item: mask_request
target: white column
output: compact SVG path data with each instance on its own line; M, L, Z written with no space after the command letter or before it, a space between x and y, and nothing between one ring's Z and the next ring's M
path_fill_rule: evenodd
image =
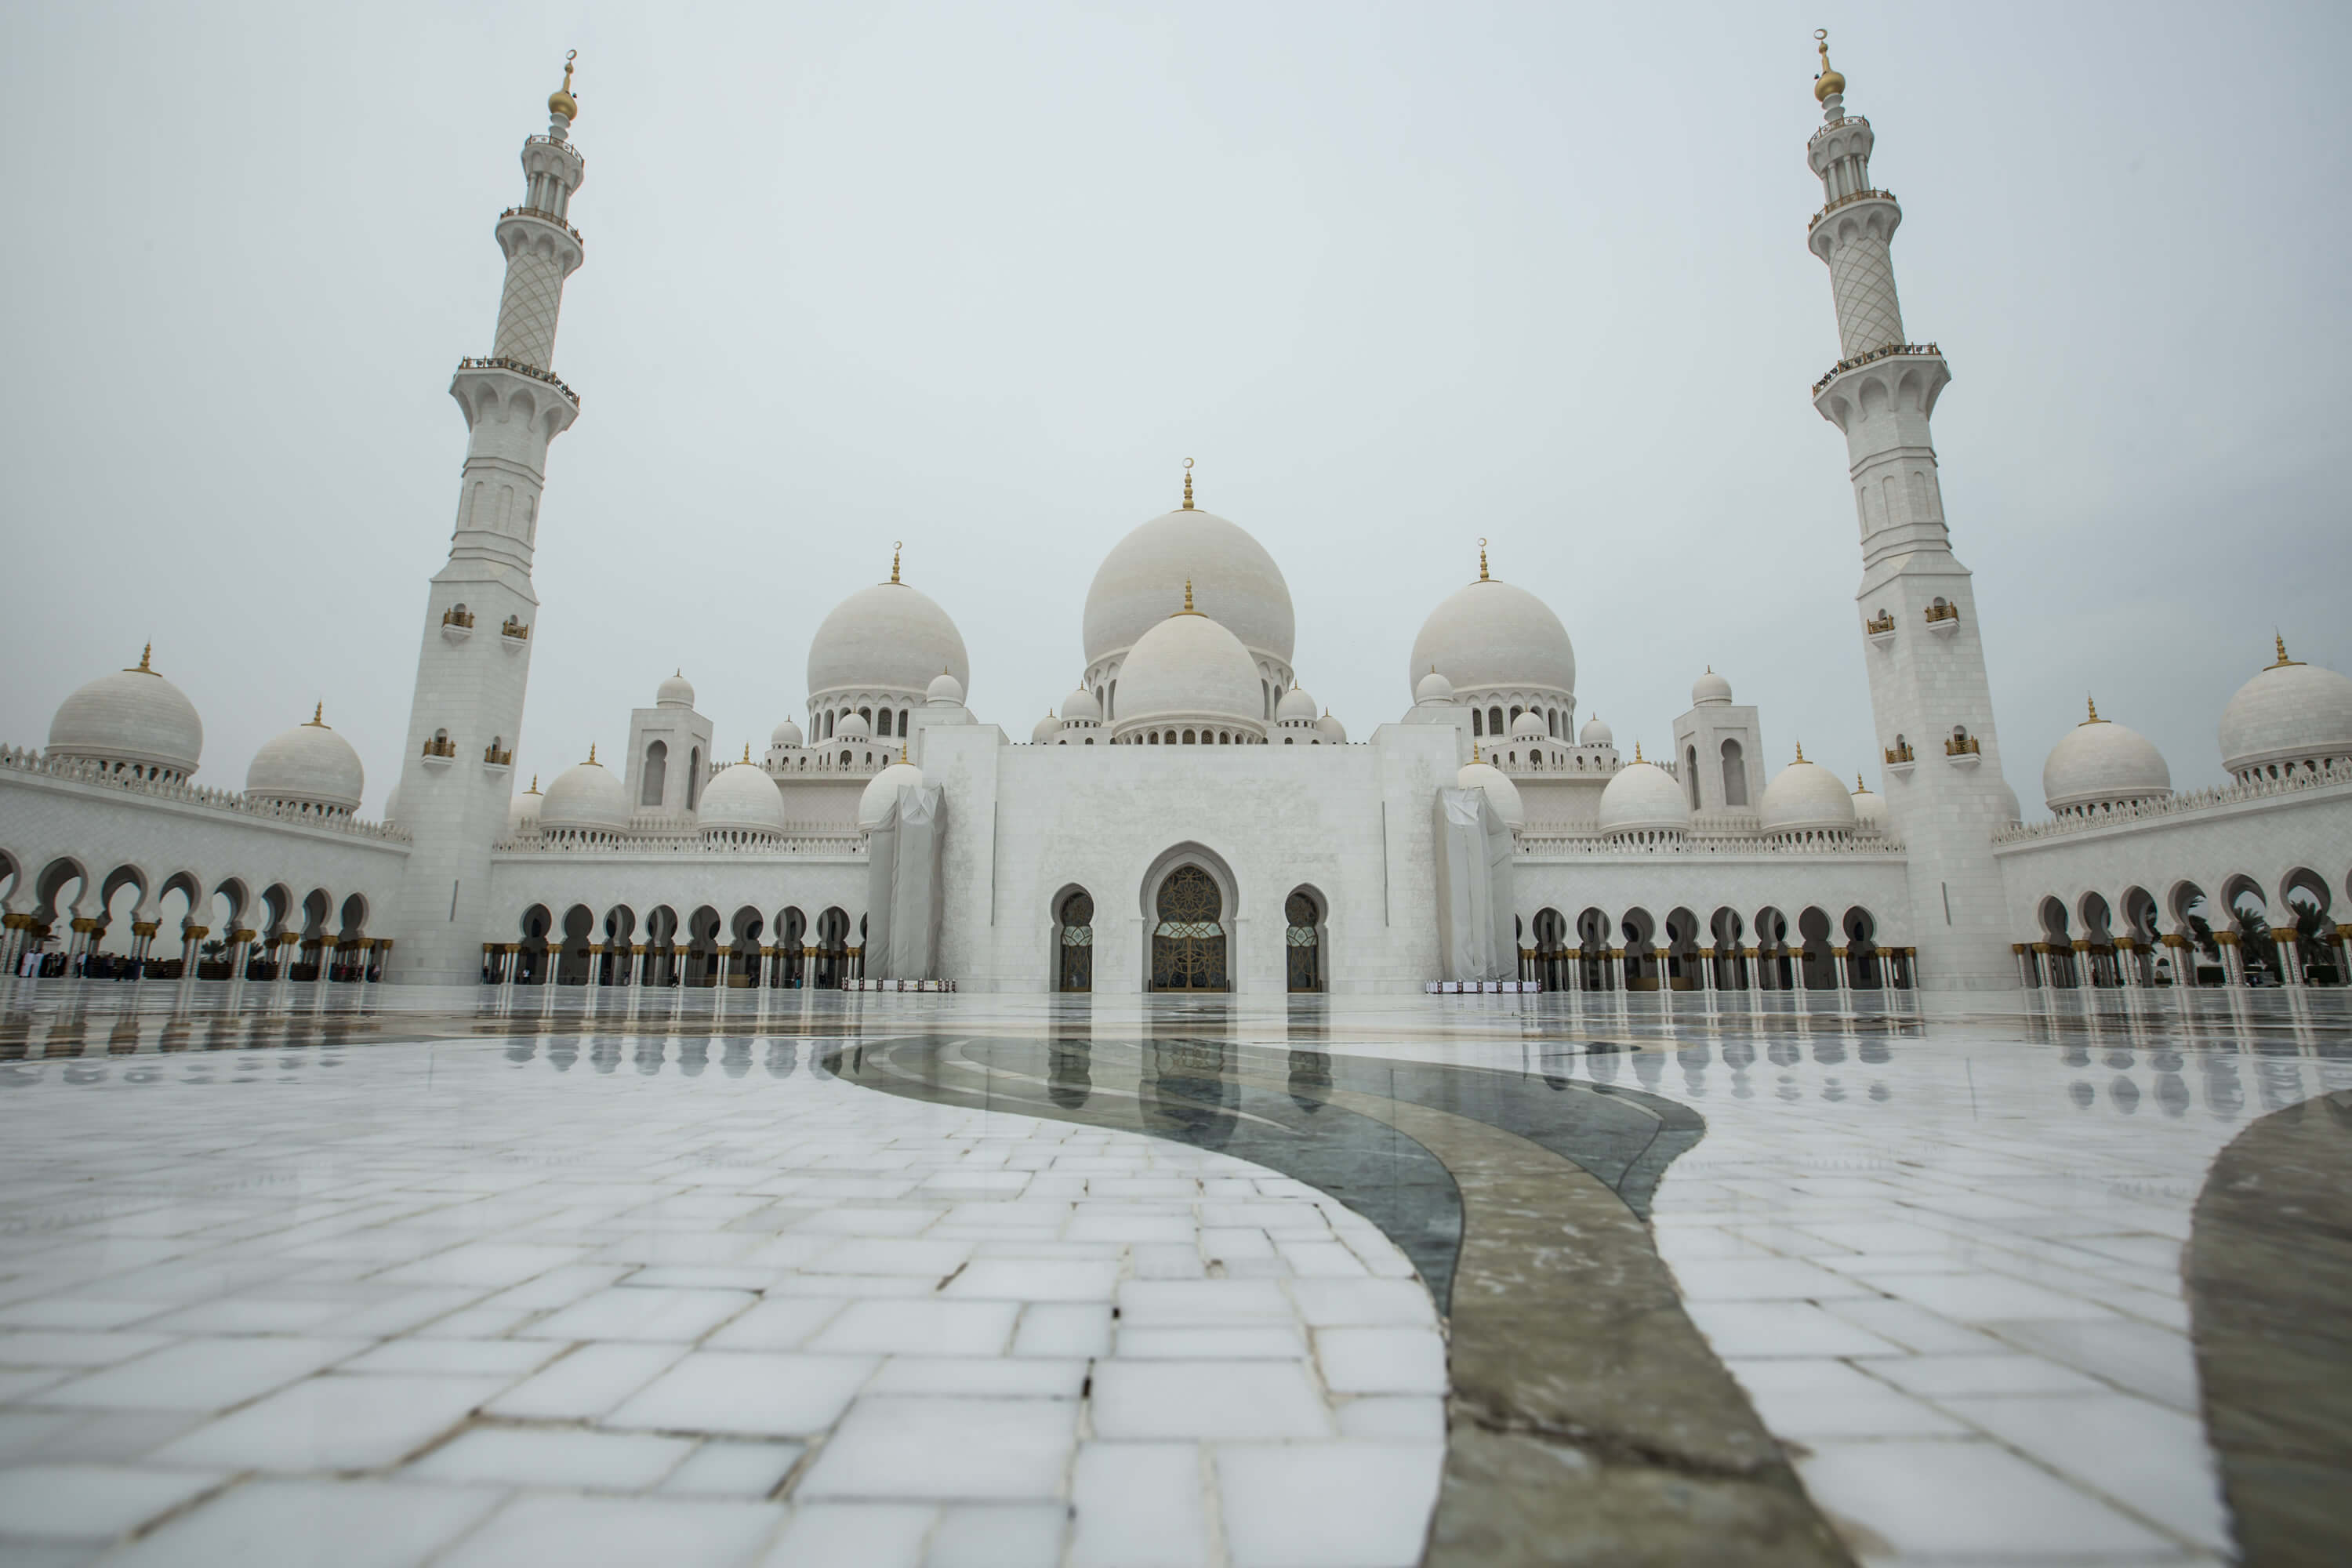
M2302 976L2297 932L2292 929L2273 929L2272 932L2283 984L2289 987L2302 987L2305 982Z

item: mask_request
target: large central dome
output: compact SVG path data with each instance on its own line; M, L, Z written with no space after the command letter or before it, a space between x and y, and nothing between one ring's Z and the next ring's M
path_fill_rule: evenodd
M1460 692L1470 693L1491 689L1549 689L1573 699L1576 664L1567 630L1550 607L1527 590L1483 575L1450 595L1433 611L1415 639L1407 672L1409 685L1426 676L1433 667Z
M814 697L838 690L883 690L923 693L944 668L969 690L970 673L965 647L958 629L943 609L925 595L896 579L860 590L840 603L824 619L812 639L807 666L808 692Z
M1133 645L1149 630L1165 621L1191 582L1196 608L1232 632L1253 653L1270 657L1287 668L1293 660L1295 614L1285 579L1273 559L1250 533L1222 517L1202 510L1181 508L1143 523L1119 541L1105 557L1088 591L1082 622L1086 658L1090 666Z

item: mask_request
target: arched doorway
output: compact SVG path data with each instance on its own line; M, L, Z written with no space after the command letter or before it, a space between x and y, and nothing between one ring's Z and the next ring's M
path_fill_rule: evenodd
M1294 890L1286 900L1286 989L1292 993L1319 993L1325 989L1320 937L1324 913L1318 899L1306 888Z
M1200 865L1188 863L1177 866L1160 883L1155 897L1151 955L1151 990L1164 992L1224 992L1230 989L1227 938L1222 920L1223 897L1215 880Z
M1093 931L1094 903L1090 894L1081 888L1068 892L1056 910L1056 991L1064 993L1089 993L1092 989Z

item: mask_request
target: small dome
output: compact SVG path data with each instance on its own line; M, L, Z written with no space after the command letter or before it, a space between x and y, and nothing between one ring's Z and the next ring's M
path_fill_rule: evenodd
M1579 745L1596 747L1613 746L1613 731L1596 715L1586 721L1578 733Z
M1869 789L1858 775L1856 786L1852 797L1855 812L1857 827L1862 830L1885 834L1888 829L1889 821L1887 805L1884 798Z
M873 738L871 722L861 714L852 712L837 721L832 739L836 742L864 742Z
M1766 787L1760 806L1761 826L1767 834L1814 831L1850 832L1856 826L1858 815L1853 797L1838 777L1822 765L1803 760L1801 751L1797 760L1779 773Z
M1201 610L1223 625L1245 646L1287 667L1292 658L1295 631L1294 607L1283 574L1269 553L1249 532L1220 516L1187 507L1148 521L1129 532L1107 552L1088 589L1082 616L1083 645L1089 666L1139 641L1165 618L1189 580Z
M1995 779L2001 814L1998 819L2001 826L2013 826L2021 822L2021 809L2016 794L2004 779Z
M1451 704L1454 696L1454 689L1452 682L1433 668L1429 672L1422 677L1415 686L1414 698L1416 704Z
M1511 722L1509 733L1512 738L1542 741L1549 737L1545 720L1540 712L1530 710Z
M381 812L382 820L388 825L398 823L399 786L396 780L388 793Z
M1347 734L1344 725L1327 711L1316 721L1316 726L1326 743L1338 744L1346 743Z
M1318 710L1315 700L1302 688L1295 686L1285 692L1277 703L1275 715L1276 721L1311 721L1318 718Z
M360 758L351 744L322 721L322 705L311 721L284 731L261 746L248 768L245 793L255 800L300 804L346 813L357 810L363 792L363 771Z
M2277 662L2261 671L2231 698L2221 718L2219 739L2226 771L2242 779L2259 768L2280 763L2319 763L2352 755L2352 679L2324 668L2288 659L2281 638Z
M1415 638L1408 671L1424 671L1435 666L1459 691L1490 688L1540 688L1572 698L1575 679L1575 656L1566 629L1551 608L1528 591L1485 575L1454 592L1433 610Z
M886 768L868 782L861 796L857 809L857 823L860 829L869 831L877 826L898 799L901 787L921 785L925 781L920 768L907 763L895 763Z
M2054 813L2083 806L2107 805L2168 796L2171 793L2168 765L2154 744L2130 728L2098 718L2095 704L2090 707L2090 717L2063 736L2046 757L2042 776L2046 805Z
M939 605L919 591L896 579L875 584L850 595L828 614L813 637L807 664L808 687L812 696L836 690L926 691L943 669L969 692L969 668L964 643L953 621Z
M696 697L695 689L682 675L682 671L661 681L656 692L656 707L692 709Z
M1099 702L1091 691L1081 685L1065 697L1061 709L1061 720L1066 723L1076 721L1099 722L1102 717Z
M793 719L787 717L772 731L772 746L786 748L801 748L804 742L803 732Z
M1604 835L1641 832L1684 832L1689 826L1690 810L1681 783L1656 763L1637 762L1617 771L1603 790L1598 808L1599 827Z
M1706 670L1694 684L1691 696L1694 706L1728 705L1732 700L1732 689L1727 679L1713 672L1710 665Z
M1188 611L1167 616L1136 640L1120 668L1121 730L1144 726L1155 721L1220 720L1244 724L1254 733L1262 733L1264 693L1256 664L1234 632L1202 614Z
M549 785L540 806L540 822L543 831L586 831L622 834L629 828L630 810L625 785L620 777L593 761L593 747L590 760L568 768Z
M1481 761L1475 761L1463 766L1457 773L1456 784L1459 788L1483 788L1499 817L1516 832L1525 825L1525 807L1518 791L1511 780L1493 766Z
M926 690L926 700L929 703L947 705L961 705L964 696L963 685L951 674L944 670L940 675L932 679Z
M194 707L177 688L150 668L151 644L139 665L98 678L75 690L56 710L48 731L47 754L126 764L173 778L183 778L197 771L203 739L203 726Z
M1052 744L1059 734L1060 721L1050 710L1032 727L1031 743L1043 744Z
M535 829L541 816L543 801L535 774L530 787L510 796L508 818L508 834L509 837L519 837Z
M778 785L761 767L740 761L723 769L704 786L696 811L700 828L782 834L784 823L783 805Z

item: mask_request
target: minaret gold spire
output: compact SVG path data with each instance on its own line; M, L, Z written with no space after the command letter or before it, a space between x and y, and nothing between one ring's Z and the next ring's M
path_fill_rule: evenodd
M579 116L577 101L571 90L574 64L578 50L572 49L567 53L564 68L563 85L547 100L551 114L558 115L568 121L576 121Z
M1184 461L1183 466L1185 472L1184 477L1182 510L1194 510L1194 503L1192 471L1194 460L1188 457Z
M1821 69L1817 74L1814 90L1817 101L1824 101L1831 96L1843 93L1846 80L1830 63L1826 41L1827 36L1826 29L1816 29L1814 33L1821 60Z
M1482 582L1490 580L1486 548L1488 541L1483 536L1478 540L1480 578Z
M903 541L894 541L894 551L890 582L894 584L900 584L900 554L903 549Z

